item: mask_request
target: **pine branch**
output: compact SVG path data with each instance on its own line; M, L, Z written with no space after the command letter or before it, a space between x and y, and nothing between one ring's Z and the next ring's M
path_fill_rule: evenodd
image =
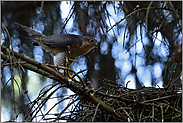
M18 59L22 59L20 60L27 62L25 63L20 63L24 68L28 69L37 73L45 76L52 79L57 81L62 84L65 84L67 88L68 88L74 92L78 95L80 95L84 99L91 102L96 105L100 104L100 106L99 106L101 109L102 110L109 114L110 114L115 117L119 119L121 119L121 121L127 121L127 116L115 113L115 109L114 109L108 106L108 105L98 98L97 98L90 92L94 92L88 88L84 88L79 84L77 83L81 83L81 82L74 80L69 79L68 77L64 76L60 73L54 69L44 64L42 64L30 58L19 53L9 49L2 45L1 46L1 51L5 53L7 49L9 50L11 55L14 54L14 58L15 57ZM1 58L4 60L9 60L8 56L4 54L1 54Z

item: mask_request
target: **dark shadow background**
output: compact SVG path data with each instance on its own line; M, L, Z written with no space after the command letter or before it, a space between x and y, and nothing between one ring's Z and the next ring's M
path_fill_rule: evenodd
M137 75L138 68L136 64L137 56L144 60L143 67L147 68L149 67L153 68L156 63L160 64L162 73L158 79L153 74L152 69L148 69L150 72L151 86L155 88L160 79L165 87L170 82L174 83L177 88L182 86L181 78L182 69L182 15L174 11L182 12L182 2L151 2L127 2L109 1L97 2L85 1L67 2L72 4L71 12L71 16L73 20L73 25L71 29L66 29L65 25L70 18L69 14L67 18L62 18L60 6L62 2L9 2L1 1L1 43L8 47L29 57L37 60L42 63L49 64L53 64L53 58L49 53L31 46L32 40L26 39L28 35L25 31L15 25L15 22L25 25L43 33L43 34L48 35L63 33L72 33L76 32L80 35L90 35L96 38L98 42L98 48L93 50L84 57L88 69L85 80L90 80L96 88L99 86L105 86L101 80L102 78L109 79L115 82L125 85L127 80L125 80L128 75L132 75L133 76L136 88L144 86L144 81ZM25 106L29 99L24 94L27 90L27 84L29 80L28 69L21 73L23 81L21 88L23 93L17 98L16 103L11 102L13 98L12 89L8 81L10 77L10 71L8 66L5 67L1 68L1 89L3 88L1 95L2 103L4 107L14 107L11 105L16 104L16 110L19 110ZM130 61L130 69L127 73L116 66L116 64L123 64L123 60L118 63L116 57L114 57L113 53L115 49L114 43L118 45L119 41L123 41L124 37L126 38L124 45L120 45L122 50L129 54L128 61ZM127 18L115 26L110 32L105 35L103 35L113 24L110 26L105 22L114 15L110 15L110 11L114 11L117 16L118 20L122 19L120 15L125 15L125 16L138 9L140 10L133 15ZM155 41L158 31L162 37L160 40L161 44L156 48L154 39ZM136 43L140 40L142 43L143 49L139 54L136 50ZM165 46L167 52L165 56L158 54L162 51L160 46ZM40 82L43 83L47 80L44 76L39 75ZM147 9L142 9L147 7L151 4L154 9L150 9L147 16ZM11 42L6 31L2 24L6 27L11 37ZM60 90L59 96L67 92L66 90ZM14 119L14 113L10 112L10 119ZM141 32L146 34L140 36ZM115 53L119 56L120 52ZM139 25L141 29L138 32ZM1 64L5 61L1 60ZM14 70L19 69L15 67ZM15 72L14 75L19 74ZM146 31L141 31L146 29ZM103 46L105 50L102 49Z

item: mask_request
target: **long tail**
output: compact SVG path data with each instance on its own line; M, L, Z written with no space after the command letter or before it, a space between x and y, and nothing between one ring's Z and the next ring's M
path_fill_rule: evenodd
M14 23L23 29L23 30L29 33L33 36L39 36L39 37L44 35L40 33L32 29L31 29L28 27L24 25L20 24L16 22Z

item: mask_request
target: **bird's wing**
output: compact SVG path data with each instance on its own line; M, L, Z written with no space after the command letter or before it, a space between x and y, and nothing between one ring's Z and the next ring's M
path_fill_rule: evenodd
M54 47L61 47L72 46L70 47L78 45L81 46L82 44L82 42L87 40L87 38L83 36L71 34L64 34L52 35L46 36L24 25L20 24L16 22L14 23L19 26L24 30L29 33L31 34L31 36L27 38L32 39L38 41L46 45Z
M60 34L56 35L43 36L40 38L40 42L45 44L48 45L52 46L53 47L61 47L70 46L74 46L78 45L81 46L83 41L87 39L86 38L82 36L78 35L70 34Z

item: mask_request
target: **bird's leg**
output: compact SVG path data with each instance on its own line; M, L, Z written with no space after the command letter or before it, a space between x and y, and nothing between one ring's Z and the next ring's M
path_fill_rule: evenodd
M66 61L65 65L66 64L65 66L68 68L69 68L68 64L69 62L69 58L67 56L65 61ZM72 77L69 72L68 70L64 71L64 73L65 73L71 78Z
M74 61L69 58L67 56L65 61L66 63L65 64L66 68L70 68L70 66L72 63ZM65 70L64 74L65 72L67 74L69 78L74 79L68 70Z
M66 67L69 68L72 62L70 63L69 59L70 61L69 57L66 57ZM66 72L69 77L69 78L73 78L72 77L69 71L67 70ZM70 46L67 46L69 50L68 51L68 56L70 56L71 51L70 50Z

